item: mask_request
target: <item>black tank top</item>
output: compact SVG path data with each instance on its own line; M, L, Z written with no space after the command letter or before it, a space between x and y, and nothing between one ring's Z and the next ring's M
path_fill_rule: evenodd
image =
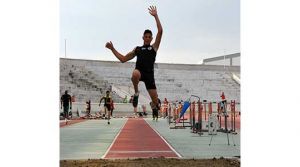
M71 96L69 94L65 94L61 96L61 100L63 101L63 106L69 106L69 102L71 101Z
M137 57L136 66L135 68L141 71L146 72L153 72L154 70L154 65L156 57L156 52L152 46L150 45L146 45L139 47L139 46L135 48L135 53Z
M111 103L111 97L109 96L110 97L105 96L104 98L106 99L104 99L105 101L104 105L107 105Z

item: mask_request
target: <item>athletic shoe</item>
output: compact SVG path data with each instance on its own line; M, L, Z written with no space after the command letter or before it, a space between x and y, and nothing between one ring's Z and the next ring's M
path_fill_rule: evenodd
M134 94L132 103L133 105L133 107L137 107L138 103L138 100L139 94Z
M157 108L153 108L152 111L154 116L153 120L154 119L158 117L158 109Z

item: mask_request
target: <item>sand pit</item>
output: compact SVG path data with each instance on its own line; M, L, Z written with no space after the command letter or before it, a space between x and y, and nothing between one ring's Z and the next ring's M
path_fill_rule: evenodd
M140 159L119 159L111 160L103 159L81 160L61 160L60 163L60 167L132 167L130 166L137 167L146 167L150 166L161 167L182 167L186 166L189 167L193 166L202 167L239 167L241 162L237 159L227 159L223 158L217 159L190 159L158 158L152 158L144 159L138 158Z

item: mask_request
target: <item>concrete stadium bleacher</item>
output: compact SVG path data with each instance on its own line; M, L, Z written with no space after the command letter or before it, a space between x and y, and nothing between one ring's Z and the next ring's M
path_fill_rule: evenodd
M180 100L185 100L193 94L199 96L202 100L215 101L220 100L220 92L224 91L227 99L240 102L240 84L233 79L233 74L240 76L240 66L227 66L224 70L224 66L214 65L199 65L177 64L171 64L157 63L155 66L155 77L159 98L162 100L166 98L171 101ZM129 98L134 93L131 78L132 72L136 64L131 62L124 63L109 61L86 60L61 58L60 61L60 94L62 95L65 90L69 90L70 94L75 96L77 102L83 102L90 99L94 103L99 102L100 97L103 96L106 90L112 90L113 92L112 96L115 102L117 103L121 102L125 95ZM140 103L150 103L150 98L144 85L144 83L140 83Z

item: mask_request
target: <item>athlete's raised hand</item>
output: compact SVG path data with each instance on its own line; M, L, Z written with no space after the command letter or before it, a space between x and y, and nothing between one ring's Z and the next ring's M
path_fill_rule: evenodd
M119 53L114 47L112 42L110 41L111 42L107 42L105 46L106 48L110 49L115 56L123 63L128 61L134 58L135 57L134 50L125 55L125 56ZM101 100L100 102L99 106L101 104Z
M148 9L150 14L153 16L157 16L157 11L156 6L150 6Z
M157 26L158 31L156 37L154 44L151 46L153 46L155 51L157 51L159 47L161 41L162 35L163 30L158 16L156 6L150 6L148 9L150 14L153 16L154 16Z
M107 42L105 46L107 48L111 50L114 48L113 44L110 40L110 42Z

